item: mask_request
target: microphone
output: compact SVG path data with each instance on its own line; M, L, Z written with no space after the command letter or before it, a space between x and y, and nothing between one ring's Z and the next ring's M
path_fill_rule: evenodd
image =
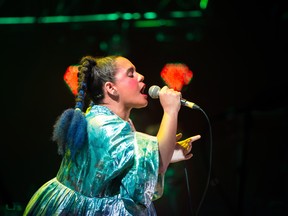
M149 96L154 99L158 99L159 97L159 95L160 87L156 85L154 85L150 87L148 91ZM186 100L186 99L181 98L181 100L180 101L182 106L184 106L188 107L192 109L199 109L200 111L200 107L194 103Z

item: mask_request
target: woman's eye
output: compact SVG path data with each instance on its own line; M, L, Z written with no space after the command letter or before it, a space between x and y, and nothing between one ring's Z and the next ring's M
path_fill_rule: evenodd
M128 77L134 77L134 73L130 72L132 73L128 73Z

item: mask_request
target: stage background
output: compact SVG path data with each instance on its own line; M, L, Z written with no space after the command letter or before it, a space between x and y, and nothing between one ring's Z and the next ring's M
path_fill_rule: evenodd
M155 84L160 86L164 85L159 73L166 63L177 62L185 63L193 72L193 79L182 91L183 97L198 104L208 116L211 123L213 138L213 156L210 185L198 215L203 216L209 215L236 216L265 215L282 216L287 215L287 161L288 157L287 140L288 119L287 114L287 68L288 9L285 1L170 1L120 1L45 1L27 0L23 1L5 0L0 2L0 17L33 17L39 21L29 24L7 24L2 22L0 26L1 64L1 150L0 156L1 190L0 194L1 214L6 215L20 215L33 193L44 183L56 175L61 159L57 152L56 144L51 141L53 125L57 117L66 109L74 106L73 96L62 77L69 65L77 64L83 55L96 55L121 54L130 59L144 76L147 87ZM211 150L209 140L209 126L204 114L200 111L182 107L179 116L179 131L186 137L198 134L202 134L202 139L194 143L193 150L194 157L189 161L171 165L167 172L165 192L162 198L154 202L159 215L192 215L196 212L205 188L209 167L209 155ZM133 111L132 118L138 130L155 133L162 113L159 101L149 98L148 108ZM141 14L141 18L82 22L42 23L40 17L69 15L137 13ZM143 19L144 12L153 12L157 14L157 18ZM170 15L174 11L183 11L181 18ZM200 2L208 4L206 8L200 8ZM184 175L187 170L188 179Z

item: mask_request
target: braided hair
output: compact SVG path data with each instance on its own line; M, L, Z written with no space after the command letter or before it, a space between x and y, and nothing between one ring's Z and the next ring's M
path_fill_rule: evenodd
M75 108L70 108L64 111L60 117L59 117L54 125L52 140L56 142L58 146L58 153L63 156L68 149L73 160L78 150L86 143L87 139L87 122L83 110L85 106L85 97L87 96L91 103L90 106L94 104L101 104L104 98L103 86L107 81L114 82L115 72L115 61L118 56L111 56L99 58L95 58L91 56L84 56L80 61L80 65L78 68L78 93L75 98Z

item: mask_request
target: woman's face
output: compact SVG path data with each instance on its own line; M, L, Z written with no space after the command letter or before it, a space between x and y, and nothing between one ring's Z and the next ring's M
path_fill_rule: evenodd
M148 102L146 93L144 95L145 83L142 81L144 80L144 76L137 72L135 66L127 59L123 57L118 57L116 60L116 66L115 83L114 83L117 90L117 92L119 96L119 102L123 104L124 107L129 109L132 108L141 108L147 106Z

